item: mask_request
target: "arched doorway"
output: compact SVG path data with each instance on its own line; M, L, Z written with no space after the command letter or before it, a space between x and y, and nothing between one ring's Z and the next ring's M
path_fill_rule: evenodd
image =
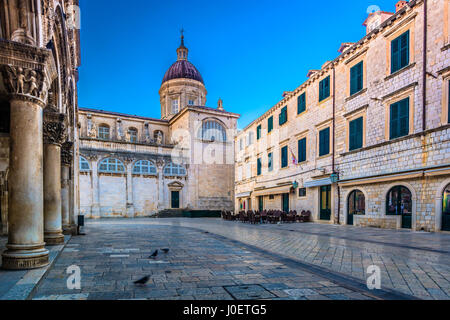
M450 184L444 189L442 199L443 199L442 208L442 228L440 228L444 231L450 231Z
M363 193L359 190L354 190L349 194L348 201L347 224L349 225L353 225L354 223L354 215L365 215L365 197Z
M412 229L412 195L411 191L407 188L403 186L394 186L389 192L387 196L386 203L386 215L401 215L401 227L407 229Z

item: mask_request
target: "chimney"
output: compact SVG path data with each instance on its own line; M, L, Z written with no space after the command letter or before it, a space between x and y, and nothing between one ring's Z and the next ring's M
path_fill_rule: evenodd
M292 91L284 91L282 95L283 99L284 98L292 94Z
M355 43L342 43L338 51L340 53L342 53L352 46Z
M307 72L307 77L310 78L311 77L316 73L320 71L321 70L309 70L308 74Z
M400 11L404 7L408 4L408 1L401 0L397 2L396 7L396 12Z

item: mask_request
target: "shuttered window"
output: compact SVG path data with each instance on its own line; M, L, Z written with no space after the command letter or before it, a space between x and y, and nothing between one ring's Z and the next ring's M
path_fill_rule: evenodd
M394 139L400 137L405 136L409 134L409 98L405 99L395 103L390 106L390 139Z
M269 153L268 156L268 170L269 172L273 171L273 153Z
M298 114L300 114L306 111L306 93L302 93L298 98Z
M330 76L326 77L326 78L319 82L319 102L329 97L330 95Z
M391 74L409 65L409 48L410 34L409 30L395 39L391 43Z
M362 61L350 69L350 95L352 95L362 90L363 88L363 63Z
M298 162L300 163L306 161L306 138L304 138L298 141Z
M261 137L262 127L260 124L257 128L257 139L258 141Z
M321 156L328 155L330 152L330 128L326 128L326 129L320 131L319 134L319 156Z
M361 148L363 147L363 117L361 117L354 120L349 123L349 151Z
M281 167L284 168L288 166L288 147L286 146L281 149Z
M261 175L262 171L262 163L261 158L258 158L257 161L257 175Z
M287 121L287 106L283 108L282 109L279 115L279 124L280 126L286 123Z
M268 117L268 133L270 133L273 129L273 117L272 115L269 119Z

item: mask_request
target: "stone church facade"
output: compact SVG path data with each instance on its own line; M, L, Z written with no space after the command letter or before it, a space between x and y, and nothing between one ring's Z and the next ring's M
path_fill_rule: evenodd
M6 249L2 254L2 267L6 269L28 269L47 265L49 252L47 246L61 244L64 240L63 233L72 233L76 227L75 217L78 212L78 206L75 195L78 194L78 161L75 161L78 150L77 105L77 94L78 68L80 64L79 31L76 18L78 0L3 0L0 6L0 207L0 233L9 235Z
M337 59L324 63L320 70L310 70L308 80L292 91L284 93L282 100L238 134L236 138L236 165L235 210L258 209L310 210L315 222L386 228L433 231L450 230L450 106L449 102L450 74L450 0L414 0L397 2L395 14L381 11L371 13L364 23L367 29L367 35L356 43L342 43Z
M184 35L177 51L177 60L169 69L164 76L160 90L161 119L156 119L91 109L79 108L80 162L79 178L80 188L79 200L81 213L90 218L111 217L128 217L151 216L164 211L169 213L182 212L233 210L234 193L234 136L239 115L225 111L220 100L217 108L205 107L207 93L202 76L188 60L188 50L184 44Z

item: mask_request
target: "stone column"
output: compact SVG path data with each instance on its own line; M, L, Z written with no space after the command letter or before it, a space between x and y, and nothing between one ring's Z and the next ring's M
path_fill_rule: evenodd
M63 232L66 234L71 234L70 207L70 173L73 155L72 147L73 143L68 141L63 144L61 151L61 204L62 222Z
M66 119L65 115L56 112L48 107L44 113L44 124L43 128L44 138L44 240L47 245L57 245L64 242L64 236L62 232L61 193L61 144L65 141L67 136L65 123Z
M98 165L97 160L96 157L92 163L91 173L92 185L92 198L91 217L94 218L100 218L100 209L99 190L99 186Z
M48 264L48 250L44 248L43 225L43 150L42 109L46 103L48 83L46 73L46 66L38 63L26 63L22 65L33 66L33 69L17 66L2 66L2 73L5 86L10 95L11 119L10 140L10 161L8 181L9 197L8 203L9 209L8 215L9 229L7 249L2 255L2 268L7 269L20 270L38 268ZM45 54L40 51L34 53L36 58L46 62ZM12 48L2 48L0 50L0 56ZM21 46L17 44L16 51ZM23 50L32 50L27 47Z
M127 188L126 209L127 213L126 214L128 218L133 218L135 214L134 206L133 201L133 193L132 178L133 162L128 160L127 164L127 168L126 187Z

